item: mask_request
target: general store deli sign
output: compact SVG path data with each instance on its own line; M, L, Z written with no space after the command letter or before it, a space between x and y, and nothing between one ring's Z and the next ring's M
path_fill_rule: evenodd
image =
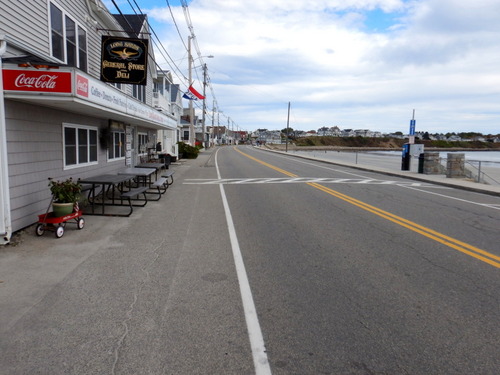
M147 79L148 39L119 38L110 36L102 36L101 66L101 81L112 83L120 83L142 85L146 85Z
M3 69L3 85L5 91L19 91L36 92L59 93L72 93L72 77L70 72L61 72L42 70L44 71L19 70Z

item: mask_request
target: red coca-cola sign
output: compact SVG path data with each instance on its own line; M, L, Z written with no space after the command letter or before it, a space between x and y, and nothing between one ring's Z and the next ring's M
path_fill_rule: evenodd
M4 91L22 91L37 92L60 93L72 93L71 72L40 71L4 69L3 71Z
M88 97L89 91L89 81L87 78L77 74L76 77L76 93L81 96Z

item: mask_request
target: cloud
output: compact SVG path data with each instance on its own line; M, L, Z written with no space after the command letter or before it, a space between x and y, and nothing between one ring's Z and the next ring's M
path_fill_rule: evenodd
M307 130L336 125L345 128L367 128L380 131L407 131L413 107L417 110L417 130L436 132L460 131L500 132L500 53L498 46L500 3L496 0L417 0L413 1L385 0L255 0L250 3L233 0L193 0L189 5L189 13L202 55L212 54L216 58L206 61L219 108L241 128L249 130L259 128L282 129L288 101L292 102L293 128ZM186 57L186 51L173 24L169 8L148 9L148 14L170 55L180 60ZM180 31L185 40L188 32L182 7L172 7ZM178 66L187 70L187 63L184 59Z

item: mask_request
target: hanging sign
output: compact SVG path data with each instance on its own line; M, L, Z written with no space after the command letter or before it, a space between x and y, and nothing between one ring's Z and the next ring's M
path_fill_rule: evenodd
M142 85L146 85L147 79L148 39L142 39L122 38L107 36L102 36L101 63L101 81L112 83L120 83Z

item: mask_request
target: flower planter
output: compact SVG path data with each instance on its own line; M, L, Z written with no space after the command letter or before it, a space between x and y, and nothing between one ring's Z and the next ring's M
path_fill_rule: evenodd
M52 203L53 213L54 217L60 217L71 214L73 211L74 203Z

